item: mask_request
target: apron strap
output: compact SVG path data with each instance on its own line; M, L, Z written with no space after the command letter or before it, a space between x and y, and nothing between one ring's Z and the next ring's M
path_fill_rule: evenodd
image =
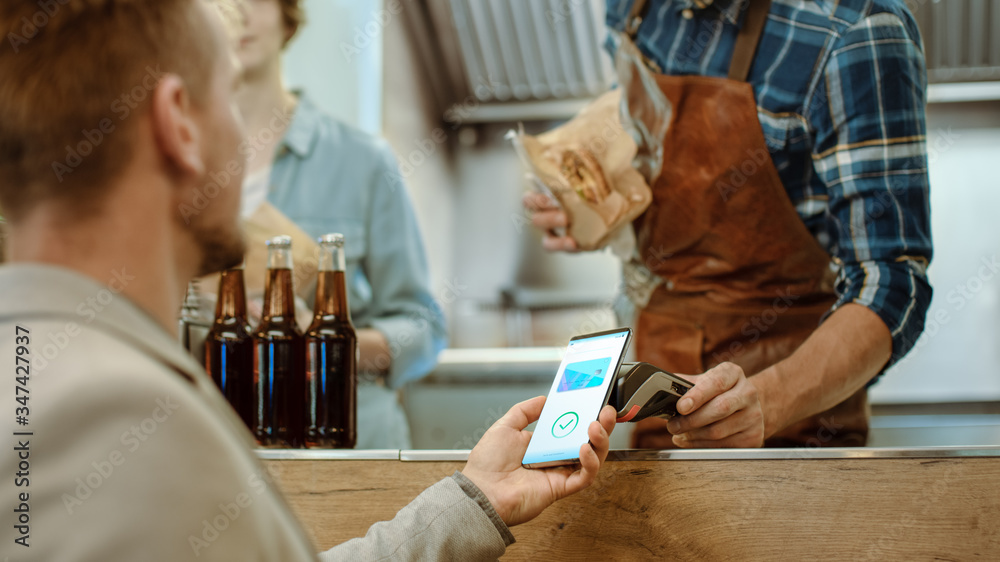
M728 79L742 82L746 81L755 56L758 45L764 29L771 4L771 0L749 0L743 24L738 34L736 41L728 75ZM626 20L625 32L634 41L649 7L649 0L634 0L629 15Z
M772 0L750 0L743 24L738 34L728 76L730 80L746 82L764 29ZM644 3L644 0L635 0L639 3Z

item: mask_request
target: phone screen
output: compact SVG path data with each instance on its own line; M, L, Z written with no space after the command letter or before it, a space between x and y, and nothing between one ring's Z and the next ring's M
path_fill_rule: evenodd
M574 338L570 342L551 388L522 462L525 467L534 468L576 463L581 445L589 441L588 428L591 422L597 419L601 409L606 402L631 337L631 331L627 328Z

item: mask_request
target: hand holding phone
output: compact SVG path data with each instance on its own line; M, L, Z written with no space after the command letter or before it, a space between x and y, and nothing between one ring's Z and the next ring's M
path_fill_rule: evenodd
M581 446L589 441L587 432L591 422L597 419L602 408L606 404L631 338L631 331L628 327L614 330L574 337L570 342L552 385L521 464L527 468L539 468L578 463Z
M521 462L528 444L530 432L526 431L528 424L538 421L546 397L539 396L515 405L488 430L470 454L467 465L462 472L482 490L505 523L510 527L531 520L554 502L580 491L592 484L608 454L611 434L615 425L615 412L609 405L602 410L597 423L591 423L588 432L590 443L580 447L578 453L580 460L579 465L537 470L524 468Z

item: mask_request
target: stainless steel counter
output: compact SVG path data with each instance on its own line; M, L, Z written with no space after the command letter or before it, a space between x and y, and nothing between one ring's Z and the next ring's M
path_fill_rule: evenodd
M563 353L563 348L537 347L533 348L466 349L448 349L441 354L438 366L428 377L408 387L404 398L411 429L414 448L427 450L446 449L462 450L472 448L487 428L516 402L548 392ZM972 448L1000 445L1000 403L990 402L944 404L932 402L897 404L880 400L877 390L884 382L872 393L873 413L869 443L871 447L914 448L949 446ZM629 446L629 431L622 428L612 434L612 448L623 449ZM983 402L991 399L990 395L982 395Z
M447 349L441 352L435 370L418 384L471 384L497 382L508 384L518 384L529 383L549 385L561 362L565 349L554 347L532 347L524 348Z
M612 450L607 460L615 462L626 461L713 460L856 459L925 458L941 459L946 458L991 457L1000 458L1000 446L987 447L862 448L727 449L673 450L656 451L650 450ZM258 449L258 458L269 460L394 460L410 462L465 462L470 454L467 450L272 450Z

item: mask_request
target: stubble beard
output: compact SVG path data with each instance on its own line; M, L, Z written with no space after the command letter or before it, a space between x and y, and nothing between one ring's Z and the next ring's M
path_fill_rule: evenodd
M239 266L243 262L246 249L246 242L239 224L235 221L228 225L208 225L199 220L193 227L193 233L201 254L201 259L197 275L199 277L205 276Z
M221 186L220 191L236 190L236 194L230 193L222 193L219 198L211 200L208 208L191 222L190 228L201 257L197 276L201 277L239 266L243 262L247 245L240 219L240 194L244 177L242 173L228 179L228 184ZM229 131L228 127L219 125L220 136L212 145L214 149L208 159L208 169L220 171L228 170L227 162L235 161L237 157L240 134L221 136L221 131ZM206 185L213 180L210 173L201 179L200 185Z
M191 221L189 228L200 256L197 272L198 278L238 266L243 262L247 247L245 236L239 218L239 203L218 199L210 202L207 210ZM242 177L231 178L230 184L221 189L242 189ZM220 208L212 209L211 205L230 206L231 214Z

